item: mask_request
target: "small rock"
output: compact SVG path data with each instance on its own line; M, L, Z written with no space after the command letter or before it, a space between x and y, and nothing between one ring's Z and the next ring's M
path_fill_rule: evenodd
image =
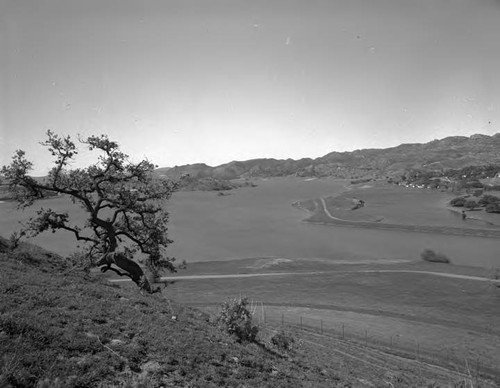
M153 373L158 371L161 369L161 365L156 361L149 361L142 365L141 364L141 369L140 378L145 378L149 373Z
M374 384L367 380L363 379L358 379L358 381L366 386L372 387L376 386Z
M144 372L154 372L159 370L160 368L161 370L161 365L156 361L149 361L147 362L141 366L141 370Z

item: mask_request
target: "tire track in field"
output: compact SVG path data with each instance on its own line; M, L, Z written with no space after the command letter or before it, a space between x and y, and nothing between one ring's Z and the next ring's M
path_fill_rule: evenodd
M382 347L376 347L363 345L357 339L345 340L327 335L308 330L300 329L292 325L295 329L294 335L300 338L300 340L316 347L321 347L324 351L337 354L375 368L383 372L391 371L409 373L415 375L421 375L422 370L427 370L426 378L434 378L439 377L448 383L452 379L458 379L463 380L472 379L472 375L458 371L458 366L454 364L447 366L439 365L431 361L423 355L416 359L409 355L410 353L404 351L399 355L394 353L394 348L390 351ZM473 377L482 383L484 387L496 387L495 383L492 380L496 374L492 371L481 370L486 374L481 377ZM274 331L279 330L279 326L269 325L263 328L267 331Z
M402 371L415 373L418 370L424 369L431 373L432 375L447 379L453 378L466 379L471 378L468 374L421 359L415 359L387 352L380 348L374 348L371 346L365 346L356 342L342 340L312 332L305 332L309 339L301 338L302 340L314 345L327 349L330 351L380 369L384 371L390 370L394 372ZM479 378L482 382L489 385L492 382Z

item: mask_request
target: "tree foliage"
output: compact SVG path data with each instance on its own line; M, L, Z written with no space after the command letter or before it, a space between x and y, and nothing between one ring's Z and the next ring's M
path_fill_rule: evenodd
M49 130L47 134L47 140L40 144L48 149L54 159L54 165L47 177L42 180L36 180L29 175L34 165L26 158L24 150L17 150L12 158L11 164L2 168L1 173L6 179L21 209L27 207L50 194L65 195L85 209L87 217L84 225L72 225L68 212L58 212L50 208L38 210L35 216L30 219L21 233L30 237L45 231L65 230L71 232L77 240L83 244L86 255L91 258L101 258L102 271L110 269L121 275L129 276L133 281L140 276L142 282L135 282L146 290L152 292L150 284L139 266L129 265L124 273L111 266L111 263L123 269L113 258L118 252L122 264L126 259L133 263L133 255L137 252L142 253L147 268L156 276L164 268L174 271L173 259L166 256L165 250L172 241L167 237L167 227L169 216L165 209L165 203L177 188L178 183L158 178L152 171L157 167L146 159L134 164L120 149L118 143L103 135L79 139L79 142L98 155L97 162L85 168L69 168L78 153L77 145L69 136L61 137ZM135 273L129 273L130 268L134 268Z
M481 206L486 206L490 204L495 204L500 202L500 198L497 197L492 195L485 194L479 199L478 204Z
M486 206L485 211L489 213L500 213L500 202L494 202L496 203L491 203Z
M450 202L450 205L456 207L462 207L465 205L466 199L463 197L455 197L457 198L453 198Z
M476 201L472 199L467 199L464 204L463 206L471 210L477 207L478 205Z

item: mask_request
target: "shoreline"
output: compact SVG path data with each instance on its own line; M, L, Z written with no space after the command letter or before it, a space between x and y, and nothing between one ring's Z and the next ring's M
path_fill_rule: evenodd
M311 200L315 202L315 210L312 211L302 206L300 200L293 203L292 206L307 212L311 216L303 220L303 222L319 225L348 227L370 229L389 230L418 233L431 233L458 236L464 236L488 238L500 238L500 226L481 219L470 217L469 218L475 221L480 221L499 229L466 228L464 227L444 226L422 225L399 224L376 222L378 221L357 221L338 218L331 214L327 207L324 197L320 197ZM446 207L449 211L456 212L456 211ZM344 191L337 196L344 194Z

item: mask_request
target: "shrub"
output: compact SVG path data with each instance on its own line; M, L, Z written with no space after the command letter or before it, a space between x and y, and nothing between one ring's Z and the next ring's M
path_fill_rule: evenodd
M491 203L486 206L485 211L489 213L500 213L500 202L496 202L498 203Z
M492 195L487 194L485 195L484 195L479 199L478 204L481 206L486 206L490 204L500 203L500 198L497 197Z
M217 325L224 331L230 335L235 336L238 342L254 342L258 332L258 327L252 324L252 314L248 307L248 299L246 298L235 298L223 303L221 312L220 313L216 320Z
M446 256L443 254L432 251L434 250L429 249L425 249L421 254L421 256L422 260L430 262L445 263L450 263L450 259Z
M450 201L450 205L456 207L462 207L464 206L466 201L465 198L461 197L456 197Z
M275 334L271 337L271 343L280 350L288 351L293 349L295 345L295 339L290 333L283 330L282 330Z
M471 199L465 201L464 206L465 207L469 209L473 209L477 207L478 205L476 201Z
M474 181L467 181L463 182L463 187L468 188L483 188L484 186L482 183L477 180L472 180Z
M497 185L489 184L484 186L484 189L488 191L500 191L500 185Z

